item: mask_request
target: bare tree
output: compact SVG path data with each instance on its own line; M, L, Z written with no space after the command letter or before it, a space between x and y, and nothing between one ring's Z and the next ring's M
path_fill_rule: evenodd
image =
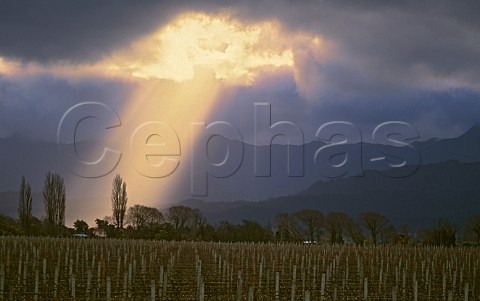
M347 233L352 241L357 245L363 245L365 238L364 234L361 228L357 222L353 219L351 218L346 222L346 227Z
M127 197L126 184L119 174L117 174L114 179L112 185L112 193L111 197L112 211L112 215L114 223L117 229L123 228L127 202L128 198Z
M180 205L174 206L168 208L166 216L167 216L167 220L171 223L179 239L183 239L187 233L186 233L190 222L193 217L193 212L192 208Z
M305 225L305 230L309 241L313 242L319 239L321 231L323 224L323 215L320 211L312 209L304 209L295 213L295 217Z
M281 241L303 241L304 239L303 235L297 220L294 216L288 213L279 213L275 219L275 223L277 228L278 238Z
M325 221L325 228L328 234L329 238L331 244L340 244L344 242L343 235L344 230L349 219L349 217L347 214L340 212L331 212L326 216Z
M363 226L368 230L373 244L376 245L380 237L380 235L390 224L387 218L384 216L375 212L365 212L360 214L360 219Z
M468 232L474 233L476 236L477 240L477 244L480 245L480 215L474 215L470 217L469 217L466 224L465 229Z
M456 241L456 237L457 229L455 225L451 221L447 219L439 219L433 223L430 227L422 232L423 240L425 243L434 245L451 246L455 245Z
M26 182L25 177L22 176L19 197L19 203L18 210L20 223L25 233L28 234L30 233L30 226L32 219L32 195L30 186L28 182Z
M58 233L64 225L65 221L65 204L66 194L64 182L63 178L59 175L54 173L48 172L46 176L43 193L45 207L46 219L47 224L50 229L53 233Z
M162 223L164 219L162 213L156 208L136 204L132 207L129 207L126 216L126 222L134 228L139 229Z
M380 232L379 235L380 242L384 244L389 243L390 243L395 240L395 239L398 235L398 233L394 225L392 225L389 221L388 224L383 227Z
M191 219L192 221L192 225L194 229L195 235L195 237L199 238L204 241L205 235L205 228L207 224L207 221L199 209L195 208L196 209L192 209L192 215Z
M281 241L286 241L290 240L289 218L289 213L280 213L276 215L275 219L275 223L277 230L276 229L277 235L277 239Z

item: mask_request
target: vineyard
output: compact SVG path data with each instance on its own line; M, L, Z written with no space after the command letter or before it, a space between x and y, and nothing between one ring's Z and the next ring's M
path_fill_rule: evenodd
M455 248L392 246L369 247L283 244L213 243L83 239L2 237L0 248L0 300L230 300L234 301L241 300L479 300L480 296L480 253L478 248L459 247Z

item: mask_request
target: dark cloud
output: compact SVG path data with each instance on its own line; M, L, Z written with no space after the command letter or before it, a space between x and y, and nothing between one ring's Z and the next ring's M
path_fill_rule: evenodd
M143 1L142 5L133 1L69 1L54 0L50 1L3 1L0 5L0 36L2 40L0 47L0 55L25 61L51 62L66 61L82 62L99 59L116 48L125 46L134 39L151 31L166 21L173 13L173 9L157 1Z
M464 132L473 124L480 122L480 93L471 90L461 89L453 89L442 91L406 91L389 95L383 94L376 97L352 98L341 98L333 97L325 99L323 103L312 106L311 118L349 121L360 127L365 133L367 138L378 124L388 121L402 121L407 122L414 126L419 132L422 140L434 137L449 137L456 136Z
M403 69L418 64L426 64L434 74L441 76L459 72L478 71L478 64L472 64L480 57L480 22L476 13L480 10L480 3L475 1L401 1L397 2L377 1L309 1L296 2L267 0L261 1L242 1L238 3L212 0L199 3L189 2L143 1L139 3L131 1L69 1L52 0L48 1L3 1L0 8L0 55L28 60L35 60L44 62L62 60L82 61L99 59L106 54L157 28L183 10L225 10L241 18L255 20L278 18L288 28L307 30L325 35L340 45L340 49L346 56L361 59L370 67Z
M340 62L346 73L336 77L333 81L345 82L344 78L350 78L358 73L371 80L360 87L370 89L373 84L381 86L387 85L400 87L413 84L422 85L428 79L448 80L455 79L461 84L477 88L480 77L480 65L474 63L480 60L480 20L476 14L480 9L480 3L473 1L439 1L303 1L301 6L296 2L288 2L269 5L245 5L236 9L240 16L254 19L275 18L279 19L283 25L291 29L305 30L322 35L336 44ZM359 87L355 81L352 90Z
M400 121L409 123L417 129L420 135L419 139L426 140L432 137L452 137L460 135L471 126L480 122L480 93L472 90L460 88L441 91L431 91L414 89L382 93L348 94L343 93L327 95L320 101L315 102L309 101L297 93L294 79L289 76L279 76L259 82L256 86L239 88L228 93L228 101L219 101L214 110L209 122L220 120L227 121L241 132L246 142L254 143L254 117L255 103L265 102L271 105L272 123L283 121L288 121L297 125L304 133L306 142L315 139L315 132L322 124L333 121L344 121L353 123L361 130L365 141L371 141L371 135L375 127L384 122L391 121Z
M115 109L120 110L128 97L130 88L127 84L113 81L83 80L71 81L56 78L50 75L38 75L13 79L0 76L0 138L16 136L36 140L43 140L56 141L57 126L64 113L75 104L87 101L97 101L105 103Z
M215 11L227 11L240 18L253 20L278 19L286 27L292 30L300 29L323 35L337 44L340 58L349 73L361 72L377 82L404 82L410 80L423 81L422 75L441 79L460 78L465 85L475 85L480 79L480 65L474 63L480 61L480 22L476 12L480 11L480 3L473 1L405 1L397 2L375 1L307 1L297 2L265 0L261 1L224 2L212 0L200 3L186 2L144 1L140 4L132 1L52 1L3 1L0 7L0 56L30 61L48 62L67 61L81 62L97 60L116 49L124 47L137 38L154 30L182 11L188 10ZM344 75L335 79L341 81Z
M182 1L164 1L146 0L141 2L124 0L87 1L70 1L54 0L42 1L9 0L0 2L0 36L2 40L0 44L0 56L17 59L24 62L33 61L42 63L61 62L88 62L97 60L117 49L125 47L138 38L149 33L163 25L181 12L198 10L209 11L221 10L228 5L220 1L208 1L201 3Z
M336 45L336 57L320 63L311 58L302 63L315 75L314 96L307 100L291 76L276 77L269 82L263 81L254 87L246 87L235 90L232 102L220 104L213 116L246 125L245 132L251 133L252 107L255 100L272 102L272 116L278 120L292 120L311 133L322 122L334 120L346 120L371 128L376 122L398 119L418 124L425 135L440 136L457 134L471 124L477 122L480 111L478 103L480 87L480 32L480 2L476 1L341 1L283 1L265 0L229 2L222 1L186 2L145 1L140 4L132 1L112 1L92 1L3 1L0 5L0 56L44 63L69 61L78 62L95 61L159 27L180 12L187 10L212 11L229 11L234 17L255 21L270 19L278 19L284 28L292 32L299 30L321 35ZM32 112L46 112L57 106L62 107L68 95L78 95L84 89L72 89L71 84L45 84L48 79L30 79L30 83L0 80L0 134L12 131L23 117L16 121L8 104L16 99L32 103L36 111L27 106L23 109L17 104L19 117L31 115L35 121L40 115ZM46 95L50 93L56 95L48 101ZM106 91L114 87L103 88L104 93L115 93ZM93 88L91 95L99 92Z

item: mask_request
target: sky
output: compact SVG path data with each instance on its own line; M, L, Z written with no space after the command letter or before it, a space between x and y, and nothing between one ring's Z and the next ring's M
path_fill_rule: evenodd
M239 120L237 110L252 110L245 102L271 101L276 118L300 123L313 140L314 129L324 122L343 119L368 129L385 120L399 119L416 125L422 136L456 136L478 120L479 107L476 100L479 87L479 65L475 63L480 57L479 21L476 14L479 4L474 1L403 1L394 4L381 1L244 1L240 3L225 1L159 3L155 1L145 1L140 5L127 1L115 1L67 3L56 1L33 3L22 1L3 1L0 15L0 137L20 135L35 139L55 139L55 131L59 118L71 105L85 100L96 99L114 105L130 101L128 95L141 79L148 77L148 72L158 73L157 80L179 80L183 68L167 53L161 62L153 62L152 53L156 51L145 42L142 49L132 50L133 45L157 32L182 15L200 13L205 18L219 17L245 27L247 31L222 40L220 30L212 39L221 41L220 45L203 45L207 50L245 38L262 39L238 51L257 51L258 56L269 47L279 56L288 54L293 61L292 67L264 74L256 71L256 79L247 84L231 85L221 104L228 102L230 109L222 106L218 117L233 123ZM221 80L233 74L221 74L234 63L246 60L240 56L211 71ZM109 60L125 65L122 75L103 69ZM133 58L144 65L142 70L126 70ZM269 23L258 38L247 30ZM156 71L161 64L168 66L162 70L172 76L163 76ZM209 68L209 63L199 60L192 65ZM171 54L183 46L170 44ZM207 33L216 31L207 27L200 29ZM315 37L322 45L313 45ZM183 30L191 33L187 25Z
M86 102L100 102L117 113L122 125L108 130L98 130L98 118L83 123L76 138L108 141L107 145L127 144L139 127L150 122L159 122L174 130L179 137L182 156L187 156L199 138L191 136L191 122L227 122L246 142L256 143L256 136L254 111L256 103L270 103L272 123L286 121L293 123L303 131L306 141L314 140L317 129L328 121L347 121L357 126L367 141L378 124L388 121L404 121L418 130L420 139L458 136L480 120L480 40L480 3L476 1L280 1L268 0L246 1L116 1L83 1L71 2L50 0L46 1L1 1L0 10L0 138L18 137L35 141L57 141L60 121L71 108ZM176 153L175 147L165 151Z

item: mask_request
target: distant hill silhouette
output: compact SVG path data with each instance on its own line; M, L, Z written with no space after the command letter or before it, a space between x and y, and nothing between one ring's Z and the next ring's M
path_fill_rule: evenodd
M226 220L239 223L242 219L255 219L265 223L274 219L275 215L281 212L294 212L304 208L310 208L317 209L325 213L336 211L345 212L355 217L360 213L366 211L377 211L387 216L394 223L398 225L406 223L415 228L424 227L434 220L443 217L450 218L460 226L471 214L480 214L480 163L463 163L455 161L448 161L422 166L413 176L402 178L392 178L386 177L375 171L368 170L363 177L356 177L327 181L318 181L298 194L274 198L259 202L217 202L211 203L198 200L186 200L182 204L201 209L211 222Z
M361 143L361 158L365 177L349 177L333 180L325 176L325 170L313 160L316 151L326 144L320 141L310 142L304 145L304 177L288 177L287 172L287 146L276 144L272 146L271 157L271 177L256 177L254 173L254 145L244 144L244 159L241 166L233 176L225 178L209 177L209 195L201 200L194 200L189 193L190 173L181 176L172 199L164 200L161 195L157 196L159 203L175 203L186 198L185 204L203 208L211 221L218 221L226 218L236 221L246 218L257 219L263 221L270 220L277 212L295 210L305 207L319 208L323 211L343 211L353 214L363 211L375 209L389 216L396 222L407 222L420 225L426 223L426 217L431 218L448 214L458 221L468 213L478 210L478 196L474 186L479 182L474 164L463 164L471 162L480 162L480 126L476 125L459 137L447 139L432 139L411 144L420 152L423 166L413 176L402 179L390 179L379 174L373 170L385 170L385 166L369 159L381 156L380 150L394 153L403 150L399 147L374 145L370 143ZM64 163L58 156L58 151L69 147L51 142L34 142L17 138L0 139L0 155L2 166L0 170L0 211L16 217L17 198L12 191L18 191L21 176L25 175L35 193L42 191L45 172L49 170L65 174ZM93 199L109 202L105 197L75 195L67 190L67 199L74 199L73 205L78 209L87 210L82 204L88 204ZM212 147L212 157L221 156L225 151L221 143ZM83 150L98 149L98 144L83 141L80 146ZM36 201L35 215L41 216L43 207L40 194ZM344 146L346 150L355 153L360 149L358 144ZM67 186L77 179L67 175L65 181ZM401 169L396 169L397 173L412 168L407 166ZM412 153L405 152L408 163L414 159L407 157ZM266 151L267 146L256 146L262 151ZM294 151L299 150L301 146L294 146ZM253 203L244 201L263 201L260 203Z
M480 125L475 125L459 137L439 140L430 140L422 142L416 142L412 144L419 150L422 155L423 161L425 163L431 163L449 160L456 160L462 162L473 162L480 161Z
M288 167L287 160L287 145L273 145L271 152L271 177L255 177L254 172L254 146L246 144L243 163L239 170L231 177L218 179L210 177L209 182L209 194L205 201L227 201L242 200L257 201L279 196L296 194L319 180L329 182L328 172L322 164L314 161L315 152L326 144L320 141L312 141L304 145L304 177L288 177L287 172ZM412 144L421 156L421 165L452 160L463 162L480 162L480 126L475 126L457 138L441 139L433 139L426 141L416 142ZM399 154L407 159L407 164L416 161L415 152L408 152L405 147L401 148L390 146L361 143L361 161L363 170L383 170L388 169L382 161L371 161L370 159L384 156L380 151L392 154ZM348 176L356 175L358 170L356 162L347 161L346 169L353 171ZM344 145L345 150L356 154L360 148L358 144ZM397 173L407 173L415 171L414 165L397 171ZM189 185L180 185L179 194L185 189ZM222 153L223 150L213 149L213 153ZM401 163L393 160L392 163Z

